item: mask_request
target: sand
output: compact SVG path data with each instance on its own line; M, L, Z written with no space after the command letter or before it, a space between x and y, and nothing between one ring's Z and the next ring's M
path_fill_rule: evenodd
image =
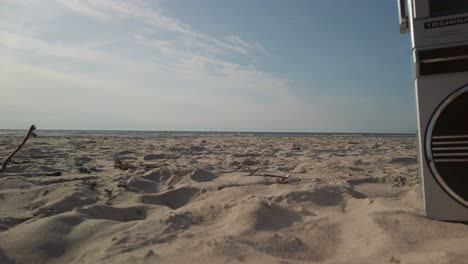
M342 136L280 137L232 136L171 136L147 138L139 137L73 136L49 137L41 136L31 139L17 155L5 174L0 177L0 263L300 263L468 263L468 225L430 220L423 216L417 162L417 146L415 137L364 137ZM0 158L6 157L22 137L2 135L0 139ZM290 177L285 184L272 177L248 176L256 168L256 173ZM131 166L127 171L113 167L115 159ZM43 173L61 171L62 176L47 176Z

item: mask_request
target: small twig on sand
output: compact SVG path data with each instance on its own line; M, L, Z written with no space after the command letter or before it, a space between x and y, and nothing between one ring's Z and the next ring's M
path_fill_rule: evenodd
M288 183L288 182L290 179L290 175L284 176L275 175L269 174L255 174L253 175L258 176L269 177L276 178L276 182L279 183L284 184Z
M264 173L254 173L259 170L257 169L253 171L247 175L244 176L257 176L270 177L275 178L288 179L291 177L289 176L282 176L270 174Z
M21 149L29 138L33 133L33 132L36 128L35 125L32 125L29 129L28 133L27 134L20 145L11 153L3 163L3 164L0 170L0 174L4 172L5 171L8 164L16 153Z
M244 176L258 176L267 177L276 178L276 182L278 183L282 183L283 184L288 183L288 182L291 178L291 176L289 175L283 176L270 174L266 173L261 174L255 173L260 169L258 168L254 170L247 175Z
M260 176L269 177L278 178L287 179L290 177L288 176L282 176L270 174L266 174L267 173L263 174L253 174L256 176Z
M255 174L259 169L260 168L256 168L256 169L252 171L252 172L247 175L247 176L251 176Z

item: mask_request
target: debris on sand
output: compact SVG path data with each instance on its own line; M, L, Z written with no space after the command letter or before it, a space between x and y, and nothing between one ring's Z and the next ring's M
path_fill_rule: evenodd
M23 147L31 135L36 135L32 132L37 129L36 128L35 125L32 125L29 129L28 133L26 135L23 140L21 144L17 146L17 147L5 160L2 165L0 169L0 174L4 172L6 169L8 164L16 153Z
M115 160L114 163L114 168L116 168L122 170L136 169L136 167L130 164L119 160Z

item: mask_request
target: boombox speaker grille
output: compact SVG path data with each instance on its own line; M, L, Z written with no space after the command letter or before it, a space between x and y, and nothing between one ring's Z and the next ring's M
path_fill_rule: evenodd
M429 165L433 175L438 183L449 196L468 208L468 86L464 86L444 100L434 113L427 129L426 136L426 154Z

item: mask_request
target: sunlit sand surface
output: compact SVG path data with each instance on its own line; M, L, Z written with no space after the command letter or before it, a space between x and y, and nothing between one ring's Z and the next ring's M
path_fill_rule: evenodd
M29 140L0 179L0 263L283 263L467 263L468 225L433 221L423 217L417 162L417 146L415 137L367 137L333 136L290 137L224 136L170 136L158 137L72 136L52 137L40 136ZM0 158L6 157L22 137L3 135L0 139ZM116 159L129 166L127 171L114 167ZM289 176L285 181L259 175ZM61 176L46 176L51 172L61 172Z

